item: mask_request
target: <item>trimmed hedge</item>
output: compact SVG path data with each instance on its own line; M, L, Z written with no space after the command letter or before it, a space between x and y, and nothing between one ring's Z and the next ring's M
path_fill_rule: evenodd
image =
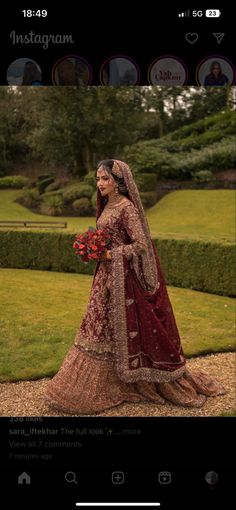
M198 172L197 171L194 175L193 173L193 181L198 183L205 182L210 182L215 179L215 177L211 171L206 170L202 170Z
M154 240L164 273L166 277L168 284L179 287L190 288L204 292L221 295L232 296L236 296L235 273L235 247L233 243L221 243L207 242L192 240L182 240L159 238L158 240Z
M206 242L191 240L179 240L161 238L154 240L167 284L221 295L236 296L235 281L235 249L233 244ZM72 246L75 238L75 234L66 234L54 232L11 231L0 231L0 268L14 268L48 270L63 272L72 272L87 274L93 274L95 267L95 262L84 264L75 254Z
M140 196L141 198L142 204L145 209L148 208L152 207L157 201L157 192L155 191L147 191L145 192L140 192Z
M218 132L222 137L228 134L234 134L236 130L236 118L234 110L226 110L228 111L216 113L199 120L193 123L183 126L177 130L173 132L171 136L172 140L176 140L180 141L184 140L185 144L186 139L190 139L193 135L196 137L199 135Z
M148 173L144 174L137 174L136 178L136 182L140 192L149 192L155 190L157 185L157 176L154 174Z
M10 176L0 177L0 189L6 189L10 188L15 189L20 189L27 185L29 181L30 180L26 177L19 175L14 175Z
M48 270L62 272L73 272L87 274L92 274L94 262L86 264L80 261L80 258L75 255L75 251L72 246L75 238L75 234L66 234L55 232L38 232L16 231L11 230L7 231L0 231L0 268L12 268L27 269Z
M179 147L179 151L175 153L170 151L170 142L168 149L164 149L160 142L163 139L139 142L124 148L124 159L128 161L131 166L135 168L137 175L141 173L145 174L150 172L156 175L156 178L187 178L191 177L196 173L202 170L212 171L214 173L220 170L235 168L236 164L235 137L231 136L221 140L217 143L205 146L198 150L192 148L186 153Z

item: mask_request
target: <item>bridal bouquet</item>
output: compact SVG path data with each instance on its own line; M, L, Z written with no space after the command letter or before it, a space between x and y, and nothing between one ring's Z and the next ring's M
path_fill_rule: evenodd
M108 230L104 229L97 229L93 227L89 227L88 231L84 233L77 235L73 244L73 247L76 251L76 255L80 256L83 262L87 262L90 260L99 260L103 253L108 249L110 242L110 238Z

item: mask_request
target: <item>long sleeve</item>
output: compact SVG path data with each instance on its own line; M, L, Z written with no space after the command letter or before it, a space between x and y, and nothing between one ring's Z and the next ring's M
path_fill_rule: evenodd
M125 207L122 211L123 223L124 227L130 238L132 242L129 244L124 244L122 247L122 252L129 261L134 255L139 255L147 251L147 247L146 240L140 220L138 211L133 204L129 204L129 205Z

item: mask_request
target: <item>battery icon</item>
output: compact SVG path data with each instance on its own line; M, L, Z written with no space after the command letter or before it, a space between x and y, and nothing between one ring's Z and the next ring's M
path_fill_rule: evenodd
M216 18L221 16L221 13L219 9L210 9L205 11L205 16L211 18Z

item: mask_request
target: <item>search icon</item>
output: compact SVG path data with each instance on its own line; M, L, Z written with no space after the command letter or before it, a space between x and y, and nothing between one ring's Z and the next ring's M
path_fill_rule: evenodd
M69 483L75 483L77 484L76 476L75 472L69 471L65 473L65 480Z

